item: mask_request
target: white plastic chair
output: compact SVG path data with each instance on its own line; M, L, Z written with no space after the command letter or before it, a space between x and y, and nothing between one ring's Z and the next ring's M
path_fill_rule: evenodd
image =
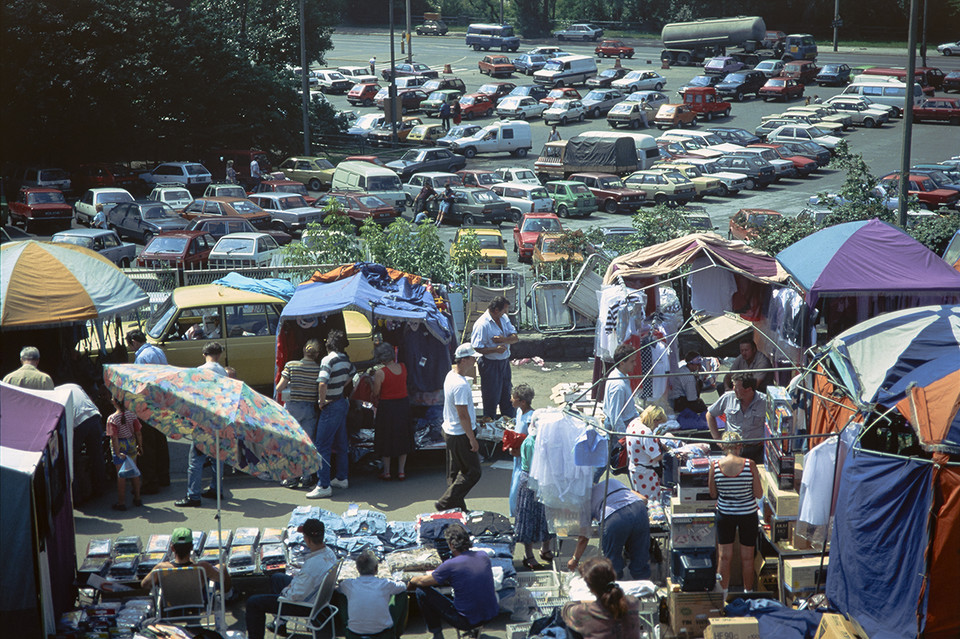
M311 633L312 639L317 639L318 633L329 624L331 638L336 638L335 619L339 609L330 603L336 585L340 566L339 562L328 570L321 584L308 616L284 616L284 605L288 608L295 607L301 610L305 607L306 602L296 601L282 597L278 598L278 608L275 616L274 631L274 637L277 638L277 631L281 625L286 625L289 633L293 633L298 631Z
M189 567L157 571L157 583L155 588L157 620L170 623L204 627L219 627L216 605L217 597L216 592L207 579L205 571L199 567Z

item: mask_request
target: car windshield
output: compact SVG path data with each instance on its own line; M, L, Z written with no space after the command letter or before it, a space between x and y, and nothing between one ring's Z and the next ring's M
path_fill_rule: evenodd
M815 126L808 126L807 130L811 136L818 137L823 137L829 135L825 131Z
M241 253L252 254L256 245L256 240L245 238L232 238L224 237L219 240L214 250L217 253L234 254Z
M502 237L487 235L476 235L481 249L502 249L504 245Z
M288 210L298 208L307 207L308 205L301 195L286 197L277 199L278 208L281 210Z
M402 185L398 176L374 176L367 179L367 189L373 191L397 191L402 190Z
M458 176L440 176L434 178L434 188L443 188L449 184L452 187L463 186L462 179Z
M90 249L93 249L93 239L89 237L70 235L58 235L60 234L52 236L52 242L57 243L63 243L80 246Z
M588 100L592 100L599 101L606 99L606 92L600 91L595 90L590 92L586 95L584 99Z
M751 213L747 217L747 223L756 226L764 226L774 219L781 216L766 214Z
M675 106L671 105L662 105L661 108L660 113L666 116L672 116L677 110Z
M715 58L710 60L706 63L705 67L709 67L711 68L718 67L722 68L727 64L727 60L724 58Z
M471 96L466 96L462 98L461 97L460 103L461 105L466 106L470 106L474 104L475 102L475 98Z
M567 93L562 89L553 89L548 93L548 97L555 99L560 98Z
M766 85L772 87L781 87L786 86L786 81L781 79L771 79L767 81Z
M61 192L35 192L28 194L27 201L28 204L60 204L65 203L65 198Z
M535 188L528 191L528 199L542 199L550 197L546 189L542 187L538 188Z
M421 152L418 150L409 150L401 156L400 160L405 161L416 161L419 157ZM425 130L426 126L418 126L413 129L413 131L421 131Z
M187 164L185 167L187 174L192 176L199 175L207 174L208 172L202 165L196 164Z
M484 94L492 94L498 92L498 85L492 84L485 84L480 87L477 92Z
M443 101L445 97L444 93L440 91L434 91L428 95L428 99L432 101Z
M820 72L825 73L834 73L840 70L839 65L833 64L825 64Z
M473 196L476 202L482 204L496 202L501 201L500 197L491 191L484 190L473 192Z
M275 185L275 191L281 193L292 193L307 196L307 191L306 186L301 183L292 181L288 183ZM235 203L234 206L239 212L241 209Z
M159 236L154 238L150 243L142 252L144 254L159 254L163 253L174 254L182 254L190 239L182 237L167 237Z
M221 186L216 189L217 195L221 197L234 197L245 198L247 195L242 186ZM181 199L190 198L189 191L184 190L176 192L176 198Z
M376 126L378 121L384 116L375 114L366 114L358 118L354 124L357 128L372 128Z
M159 204L155 205L142 207L141 214L144 219L161 219L171 217L177 217L175 212L167 205L163 204Z
M731 83L737 83L746 81L746 76L741 73L731 73L724 78L724 82Z
M764 70L773 69L777 67L776 61L764 61L755 66L755 70Z
M634 106L633 104L617 103L619 104L614 105L610 112L611 113L630 113Z
M711 82L711 78L709 76L702 75L696 76L689 81L689 86L709 86Z
M615 78L617 74L617 69L606 69L599 73L598 77L607 78Z
M514 170L514 179L517 181L521 181L536 180L536 176L532 171L528 170Z
M561 60L555 58L547 61L542 69L545 71L561 71L563 63Z
M624 188L624 185L621 179L614 177L607 177L605 178L599 178L597 181L599 187L605 189Z
M496 183L500 181L495 173L478 173L473 175L478 184L487 185L491 185Z
M556 100L552 106L552 109L557 110L570 110L573 101L569 99L562 99L560 100Z
M329 161L325 159L320 158L313 161L318 170L326 170L333 169L334 165Z
M239 200L231 203L232 208L240 214L251 214L262 213L263 209L252 202L244 200ZM281 187L278 186L277 191L281 191ZM296 192L295 190L290 192Z
M500 107L513 109L519 107L521 98L517 97L507 97L500 102Z
M64 169L47 169L40 172L40 179L46 181L60 181L69 179L69 176Z
M582 184L578 183L568 185L571 193L575 195L584 194L589 194L590 192L588 188Z
M162 337L162 332L179 309L173 302L173 296L169 295L157 308L145 324L145 331L151 338L158 339Z
M357 198L361 205L368 209L373 209L377 208L390 207L385 201L378 197L370 195L365 195Z

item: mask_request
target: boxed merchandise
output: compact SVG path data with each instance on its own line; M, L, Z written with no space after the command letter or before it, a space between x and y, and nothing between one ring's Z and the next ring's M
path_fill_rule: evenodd
M139 554L142 550L142 539L138 536L120 536L115 541L113 551L117 555Z
M249 527L240 527L235 530L233 537L232 544L240 546L256 546L259 539L259 528Z
M768 386L765 392L766 398L766 421L777 434L793 434L794 428L792 405L792 400L786 388L778 386Z
M799 495L796 491L781 489L777 484L776 478L769 471L765 470L760 474L764 481L764 498L766 502L772 510L774 516L781 519L786 518L793 518L797 517L799 509Z
M716 572L715 551L713 547L708 548L671 550L671 561L672 581L679 586L683 592L706 591L712 590L716 582Z
M821 621L814 639L868 639L868 635L856 620L846 618L843 614L825 613L821 616Z
M784 447L774 441L769 440L764 443L764 467L776 480L779 488L787 490L795 489L795 453L784 451ZM764 431L767 437L775 437L768 425Z
M823 572L821 576L821 557L818 555L813 557L784 559L784 569L783 581L785 588L794 593L816 589L818 582L821 587L825 586L829 560L828 556L823 556Z
M709 504L711 507L715 506L716 501L711 498L708 487L704 486L685 486L681 483L677 488L680 502L687 505Z
M760 639L758 619L753 617L720 617L709 619L709 626L704 630L704 639Z
M706 501L694 501L682 502L678 496L671 497L670 504L672 515L707 513L714 514L716 510L716 500Z
M161 552L165 554L169 549L170 546L171 534L152 534L149 538L144 552L149 553L156 553Z
M276 543L281 543L284 539L284 529L280 528L264 528L260 541L261 545Z
M717 582L713 591L709 592L682 592L678 586L668 578L667 582L668 592L668 606L670 627L675 635L693 638L702 637L711 617L719 617L724 608L725 604L723 592Z
M266 573L281 571L286 569L286 556L283 549L283 545L279 543L272 543L268 544L261 544L259 548L259 560L261 572Z
M796 518L777 518L768 502L764 497L761 501L762 507L762 525L769 530L769 537L775 543L783 542L788 543L792 542L795 534Z
M137 570L137 576L140 580L147 575L157 565L165 560L167 552L148 552L141 555Z
M776 593L779 589L778 568L778 563L776 557L765 557L759 553L755 555L754 564L754 568L756 580L754 590L759 591L763 591Z
M136 579L139 559L139 554L134 554L118 554L114 559L107 576L107 579L113 581L130 581Z
M711 513L687 514L673 513L670 519L670 535L672 549L713 547L716 543L715 515Z

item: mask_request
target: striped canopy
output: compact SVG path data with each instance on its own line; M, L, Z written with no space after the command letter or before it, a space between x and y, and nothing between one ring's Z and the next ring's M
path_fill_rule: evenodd
M0 328L32 328L58 325L98 318L108 318L125 313L148 303L148 296L113 263L95 252L72 244L40 242L30 240L5 244L0 249Z

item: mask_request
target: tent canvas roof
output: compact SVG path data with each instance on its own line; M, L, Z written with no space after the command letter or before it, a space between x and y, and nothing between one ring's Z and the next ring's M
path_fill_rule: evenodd
M0 466L26 473L32 473L65 407L56 402L38 397L23 389L0 382L0 404L3 408L0 412Z

